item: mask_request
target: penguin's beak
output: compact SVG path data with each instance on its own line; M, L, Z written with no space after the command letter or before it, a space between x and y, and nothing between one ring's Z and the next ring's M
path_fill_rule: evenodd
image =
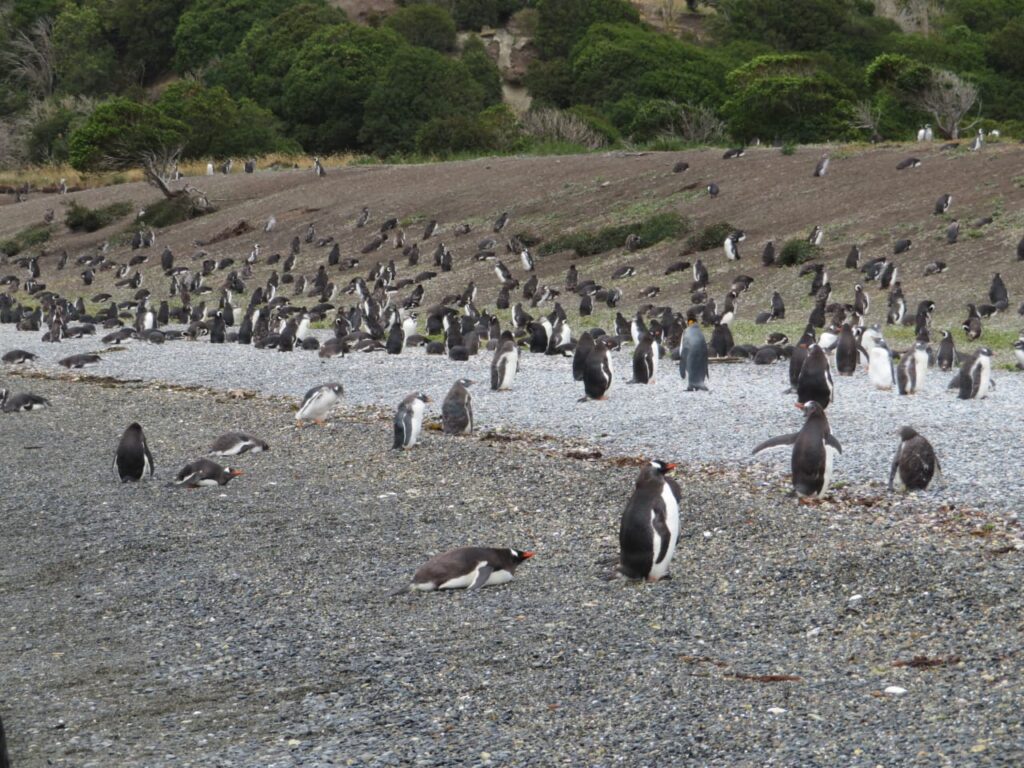
M239 469L232 469L230 472L231 477L236 477L240 476L244 474L244 471Z
M531 551L526 551L522 553L522 557L524 560L529 559L535 556L535 552Z
M676 469L677 465L673 463L669 463L665 465L665 472L667 473L672 471Z
M805 406L804 405L803 403L798 403L800 402L794 404L797 409L803 410Z

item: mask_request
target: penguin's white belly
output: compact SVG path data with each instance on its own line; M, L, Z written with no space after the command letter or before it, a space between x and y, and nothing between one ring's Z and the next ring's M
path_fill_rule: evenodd
M1017 349L1019 350L1015 350L1015 354L1018 364L1022 368L1024 368L1024 350Z
M976 399L983 399L989 394L991 379L990 369L986 366L981 368L979 380L979 384Z
M439 585L436 589L465 589L470 587L476 580L479 574L480 568L488 564L484 561L482 561L477 564L476 568L468 573L448 580ZM505 570L497 570L492 572L488 579L482 586L491 586L503 584L512 580L513 576L511 573ZM417 585L417 589L432 589L432 583L425 586L421 585Z
M649 576L650 580L659 580L668 575L673 558L679 535L679 507L669 485L665 483L662 493L662 499L666 508L666 523L669 533L669 540L665 556L660 562L656 562L662 546L661 537L653 527L654 515L653 510L651 516L653 551L652 567Z
M651 365L650 381L654 381L656 377L659 359L659 354L660 350L657 342L654 342L652 346Z
M507 353L503 355L499 364L503 363L504 367L499 385L499 389L511 389L517 368L517 361L513 353Z
M834 448L826 443L824 447L825 451L825 463L823 477L822 488L818 495L820 496L825 494L829 488L831 484L833 473L834 458L836 453Z
M424 406L422 400L416 400L412 407L411 433L408 437L407 446L411 447L416 444L420 435L424 410Z
M334 402L334 398L323 392L320 392L313 395L302 407L295 417L300 420L307 418L319 418L325 415L330 409Z
M869 374L872 384L879 389L891 389L892 385L892 377L891 362L887 353L883 350L872 350L870 353Z

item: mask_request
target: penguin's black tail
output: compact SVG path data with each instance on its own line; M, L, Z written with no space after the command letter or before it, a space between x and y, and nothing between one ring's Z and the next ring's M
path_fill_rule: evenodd
M410 592L411 586L408 584L406 584L401 587L390 592L388 597L394 597L402 595Z

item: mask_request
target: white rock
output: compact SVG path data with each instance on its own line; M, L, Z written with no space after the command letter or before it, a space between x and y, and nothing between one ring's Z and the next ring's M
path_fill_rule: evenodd
M779 707L772 707L767 710L768 713L776 715L786 714L787 710Z
M897 686L888 686L884 691L885 694L893 696L901 696L907 693L907 690L901 687Z

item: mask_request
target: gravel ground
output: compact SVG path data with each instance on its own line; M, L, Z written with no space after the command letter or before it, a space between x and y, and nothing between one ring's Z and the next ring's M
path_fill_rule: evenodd
M785 449L751 457L753 447L770 436L798 430L803 419L788 388L788 362L767 366L744 364L712 366L709 393L686 393L676 364L663 358L655 385L630 387L632 347L612 355L616 379L607 402L578 402L583 385L572 381L570 359L524 353L513 393L492 393L489 388L490 352L460 363L413 348L398 356L372 353L322 360L313 352L281 353L239 345L179 342L162 345L131 344L106 356L101 365L84 370L84 374L222 388L246 388L265 394L299 398L310 386L332 380L342 381L349 404L394 408L409 391L424 390L438 401L429 413L439 414L439 404L454 380L465 376L479 383L473 389L475 419L480 428L524 430L594 443L605 455L657 455L680 463L762 467L783 489L789 469L789 453ZM961 401L946 388L951 375L932 369L918 395L906 397L873 389L864 371L851 378L836 377L836 402L827 410L832 428L845 449L835 466L835 483L862 492L884 491L900 425L909 424L931 440L943 465L945 485L921 495L927 501L983 508L1014 519L1024 490L1024 478L1016 462L1005 461L1005 448L1024 444L1024 390L1020 373L996 371L997 389L987 400ZM21 333L0 325L0 351L17 347L39 353L38 369L62 371L55 361L72 353L103 350L97 337L50 345L38 341L39 334Z
M2 416L5 524L0 530L0 611L5 635L0 647L0 706L16 766L627 765L783 766L1020 765L1024 758L1020 627L1022 563L1014 531L987 516L887 496L800 506L744 468L680 473L684 492L682 535L672 581L650 586L602 580L636 470L610 461L569 461L557 440L450 438L431 432L409 453L390 452L390 422L350 403L327 428L294 429L287 401L138 385L6 378L4 382L48 396L52 409ZM450 379L449 364L410 356L386 366L371 358L320 365L303 355L240 356L232 349L195 345L175 378L203 369L202 354L218 354L225 364L215 383L293 391L293 378L342 378L357 402L385 389L359 370L406 372L401 391L420 385L427 365L438 367L426 383ZM470 542L537 549L512 584L478 592L385 597L432 553ZM223 489L186 491L165 483L222 430L244 428L271 442L272 452L238 460L247 473ZM127 487L114 483L109 462L121 429L132 419L144 424L157 465L157 480ZM114 354L101 373L134 376L131 364L152 353L171 366L183 348L168 347ZM529 359L520 391L501 400L516 413L535 382L550 363ZM618 388L609 402L571 410L605 421L634 388ZM495 401L480 396L480 423L497 424ZM1001 406L1006 387L979 411ZM775 398L778 370L765 377ZM659 397L676 392L666 376ZM567 403L560 386L547 396ZM673 443L684 453L693 436Z

